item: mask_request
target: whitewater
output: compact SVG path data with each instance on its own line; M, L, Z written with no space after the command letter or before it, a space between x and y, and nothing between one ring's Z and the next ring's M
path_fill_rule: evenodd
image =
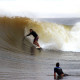
M80 44L79 46L80 40L80 34L79 36L80 32L80 23L78 22L73 25L66 25L54 23L47 22L35 21L35 19L32 23L31 21L29 25L25 27L25 35L29 33L29 29L32 29L38 33L39 37L39 41L40 45L43 49L54 50L69 51L76 52L80 52ZM32 39L34 38L30 37L29 39L32 43Z
M2 48L9 49L13 49L13 48L15 49L25 51L22 49L23 41L24 36L25 36L29 33L29 29L33 29L39 36L39 43L41 47L45 50L47 49L48 50L56 50L65 51L80 52L80 44L79 46L80 42L80 22L78 22L73 25L67 25L59 24L52 22L54 23L50 22L46 22L40 21L36 19L32 19L24 17L0 17L0 45ZM30 37L26 37L26 39L28 39L32 44L33 38L31 35Z

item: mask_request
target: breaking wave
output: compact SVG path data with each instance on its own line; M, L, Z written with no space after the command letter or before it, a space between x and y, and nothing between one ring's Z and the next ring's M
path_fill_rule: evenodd
M43 49L54 50L69 51L80 52L80 44L79 46L80 42L80 24L79 22L77 23L73 26L62 25L54 23L42 22L31 19L24 17L11 17L13 18L5 17L0 17L0 48L3 48L9 50L13 50L11 51L17 50L24 51L22 47L23 45L23 37L29 33L29 29L34 29L32 30L36 31L39 36L39 43L40 45ZM32 44L33 37L31 36L25 38L28 39L29 39Z

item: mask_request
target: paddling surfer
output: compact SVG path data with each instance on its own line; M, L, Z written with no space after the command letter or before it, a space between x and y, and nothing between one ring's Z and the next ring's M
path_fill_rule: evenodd
M38 46L39 49L40 47L40 46L38 42L39 37L37 33L34 31L32 30L34 29L30 29L30 32L27 36L33 35L34 38L33 43L34 44Z
M54 69L54 79L56 79L56 72L58 75L58 77L62 78L64 76L68 76L68 74L64 74L62 68L58 66L60 66L59 62L58 61L56 64L56 67Z

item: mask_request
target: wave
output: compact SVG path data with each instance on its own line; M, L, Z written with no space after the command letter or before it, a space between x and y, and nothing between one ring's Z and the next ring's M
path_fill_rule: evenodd
M80 24L79 22L77 23L73 26L69 25L71 26L67 25L62 25L54 23L44 22L37 21L33 21L32 23L31 21L29 25L25 27L25 35L29 33L29 30L30 28L34 30L38 33L39 37L39 42L41 47L45 49L52 50L56 50L67 51L80 52L80 44L79 46L80 40L80 35L79 37L80 31L80 26L79 28ZM32 42L33 37L29 37L29 40Z
M24 36L24 28L26 23L24 21L25 19L29 19L27 18L11 17L12 18L8 17L0 17L0 49L4 49L12 51L15 51L22 50L22 44L23 46L22 41L22 40Z
M29 33L29 29L34 29L32 30L36 31L39 36L39 43L40 45L43 49L54 50L69 51L80 52L80 44L79 46L80 40L80 35L79 37L80 33L80 24L79 22L77 23L73 26L56 24L57 23L42 22L32 19L24 17L0 17L0 48L14 51L20 50L18 51L24 51L23 46L24 46L23 43L23 37ZM29 39L30 42L32 43L33 39L33 37L31 36L25 38L28 39ZM26 47L28 48L29 47L29 43L27 39L27 43L24 44L28 45Z

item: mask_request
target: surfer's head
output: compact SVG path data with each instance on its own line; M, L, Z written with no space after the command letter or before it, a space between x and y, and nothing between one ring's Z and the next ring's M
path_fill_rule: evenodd
M60 65L58 61L56 64L56 67L59 67Z
M30 33L31 32L34 30L30 29Z

